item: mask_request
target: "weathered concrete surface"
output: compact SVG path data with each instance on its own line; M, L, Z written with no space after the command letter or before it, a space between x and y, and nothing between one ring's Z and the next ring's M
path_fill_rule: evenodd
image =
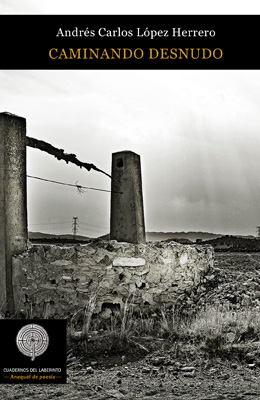
M13 280L16 308L17 312L22 309L31 317L53 317L62 318L72 315L80 309L88 306L95 313L107 319L115 309L123 309L126 300L130 301L136 309L147 311L155 310L163 306L172 306L181 295L187 296L201 281L213 262L213 250L211 246L185 246L174 242L168 243L161 242L135 245L127 243L119 243L115 241L101 241L72 247L45 246L41 245L33 246L26 252L13 258Z
M26 196L26 146L25 142L26 136L26 119L7 113L0 113L0 277L0 303L1 311L6 312L6 311L13 312L12 264L12 255L22 252L27 248L27 219Z
M112 158L111 208L110 237L111 240L117 240L118 242L139 243L145 243L145 229L143 203L141 169L140 156L130 151L121 151L123 152L113 153Z

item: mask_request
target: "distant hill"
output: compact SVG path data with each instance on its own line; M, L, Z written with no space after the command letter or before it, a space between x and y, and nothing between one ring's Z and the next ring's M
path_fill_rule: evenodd
M200 239L204 241L209 240L215 239L224 236L221 234L217 234L205 232L146 232L146 240L151 242L160 241L170 240L170 239L178 241L182 243L196 242L197 239ZM101 236L100 239L107 240L109 240L109 234L108 234Z
M146 240L151 242L162 241L168 241L172 240L184 244L189 244L196 243L196 241L211 244L216 249L244 248L258 248L260 245L260 241L253 236L246 236L238 235L234 236L218 234L206 232L146 232ZM57 243L62 242L66 243L75 242L74 236L70 234L57 235L39 232L29 232L29 239L35 243ZM82 241L83 242L87 242L94 239L86 236L77 235L76 242ZM100 237L98 239L109 240L109 234Z
M58 235L45 233L39 232L29 232L29 239L40 238L56 238L69 239L73 239L74 237L74 235L70 234L66 234ZM77 234L77 238L82 240L89 239L89 237L78 235Z
M29 239L33 242L37 242L37 241L41 242L42 241L46 242L49 241L53 241L57 242L60 241L64 241L68 242L70 241L74 241L74 235L70 234L66 234L60 235L51 234L39 232L30 232L28 233ZM85 236L77 235L76 238L77 241L86 241L90 240L90 238Z
M246 237L238 236L233 236L227 235L225 236L219 237L212 240L209 240L202 243L205 244L209 244L213 246L215 251L220 251L247 252L259 252L260 250L260 240L252 236L244 236Z
M188 240L192 242L196 242L197 238L203 241L215 239L224 235L220 234L217 234L205 232L146 232L146 237L147 241L160 241L172 239L184 239Z

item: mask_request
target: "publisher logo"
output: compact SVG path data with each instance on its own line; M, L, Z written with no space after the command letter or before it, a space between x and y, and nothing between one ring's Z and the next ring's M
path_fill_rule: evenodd
M31 319L24 320L12 319L0 319L0 341L8 351L1 353L0 362L0 386L2 383L15 384L55 384L66 383L66 320L51 319L53 320L39 319L35 320Z
M16 343L19 351L26 356L31 357L31 360L34 361L36 357L41 355L47 350L49 343L49 337L45 329L41 326L37 324L28 324L19 330L16 339Z

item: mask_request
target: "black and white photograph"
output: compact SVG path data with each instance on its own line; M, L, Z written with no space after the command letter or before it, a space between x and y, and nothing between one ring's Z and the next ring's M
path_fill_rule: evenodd
M260 400L259 374L260 370L260 164L260 66L249 69L140 69L136 68L78 69L33 69L2 68L0 60L0 340L8 343L5 356L0 363L0 399L15 400L66 399L85 400L89 399ZM91 15L128 15L134 22L134 15L153 15L163 19L163 15L189 15L196 22L196 15L245 15L260 16L260 6L251 1L209 2L203 1L163 2L133 1L124 4L118 1L66 1L0 0L0 15L53 15L68 15L71 29L77 30L77 15L86 15L86 28L91 32ZM37 46L37 32L32 32L30 46ZM250 37L253 42L257 51L258 37ZM86 38L86 47L91 47L91 38Z

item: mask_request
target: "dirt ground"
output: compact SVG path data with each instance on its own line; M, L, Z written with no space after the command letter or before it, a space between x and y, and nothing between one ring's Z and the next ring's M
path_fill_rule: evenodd
M150 338L154 345L155 350L148 353L141 353L141 349L130 354L123 355L119 354L112 357L105 355L95 359L95 354L88 363L81 366L77 363L73 366L68 368L67 375L67 384L51 385L52 384L39 385L24 384L0 385L0 400L9 400L20 399L24 400L57 399L85 400L90 399L143 399L200 400L243 399L247 400L254 399L260 400L260 363L249 364L245 362L236 360L224 360L216 357L211 359L202 357L197 358L191 357L186 359L173 357L172 345L166 339ZM243 275L248 280L251 274L257 274L260 267L260 252L256 255L236 255L236 260L241 259L240 275L241 283ZM233 256L226 254L221 254L216 257L216 266L224 270L230 281L237 275L238 265L234 260Z
M1 400L21 399L25 400L40 399L79 399L145 399L198 400L243 399L247 400L254 399L260 399L259 368L252 370L236 364L229 365L217 362L213 365L188 366L182 365L164 365L155 367L147 359L142 361L104 370L95 370L90 374L88 370L68 371L68 383L61 385L4 385L0 386L1 394Z

